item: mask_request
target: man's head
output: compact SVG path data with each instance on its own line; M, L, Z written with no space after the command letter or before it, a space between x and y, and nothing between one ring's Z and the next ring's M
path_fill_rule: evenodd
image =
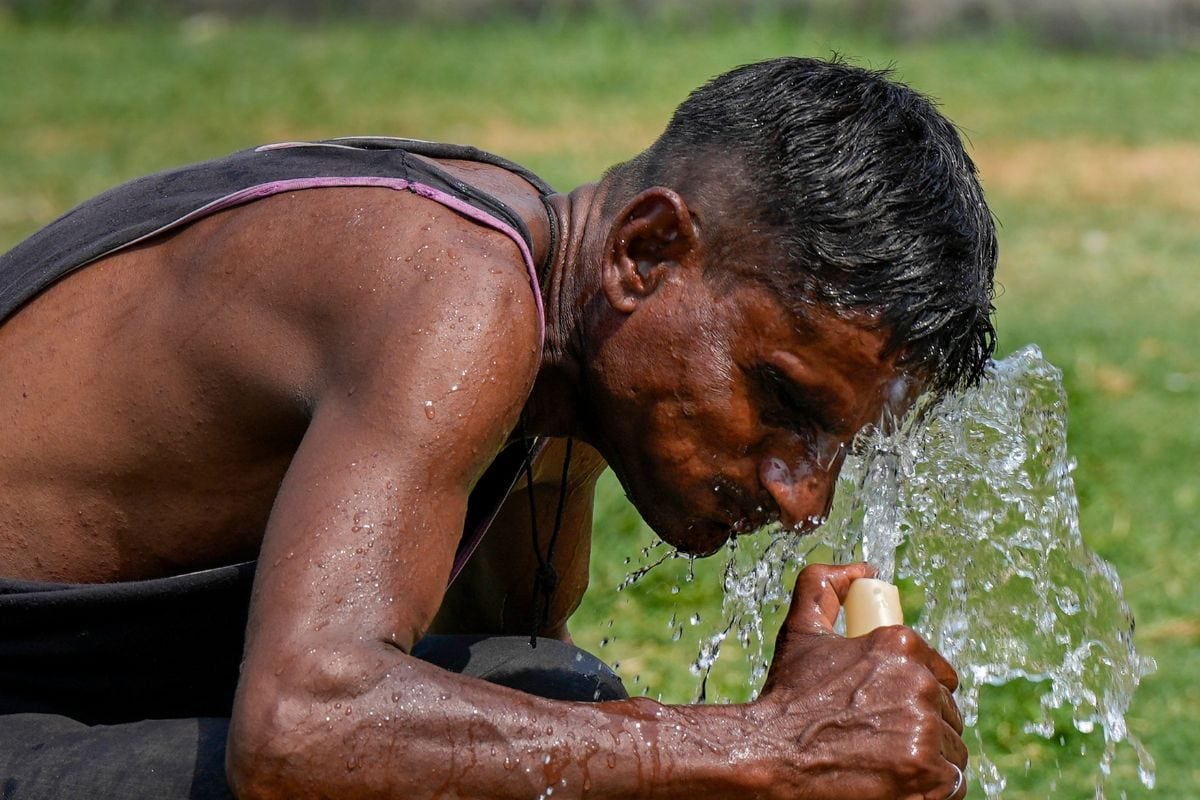
M609 204L620 204L648 187L663 186L678 190L702 228L711 251L708 269L724 279L751 277L771 288L800 317L815 305L874 317L907 368L925 374L930 389L941 392L977 382L994 348L991 298L997 247L994 225L970 159L954 127L920 93L889 80L887 73L811 59L781 58L734 69L698 89L680 105L665 132L645 153L611 170Z
M664 539L686 550L710 551L729 534L775 518L805 528L827 513L844 449L858 429L901 405L917 389L943 392L978 381L994 347L991 299L996 250L994 224L956 130L920 95L877 72L806 59L780 59L735 69L697 90L680 106L664 134L643 154L611 170L603 184L608 235L600 257L602 294L613 313L596 329L590 358L599 445L646 519Z

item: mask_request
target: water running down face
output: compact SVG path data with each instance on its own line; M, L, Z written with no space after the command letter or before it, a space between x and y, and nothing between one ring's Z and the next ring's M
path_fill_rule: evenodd
M816 307L802 321L782 307L771 291L748 282L729 289L695 277L670 280L647 300L648 307L629 317L614 349L635 347L618 360L616 353L600 353L608 368L622 371L615 384L621 387L601 416L607 421L605 454L643 517L663 540L686 553L709 554L731 537L776 521L801 531L812 530L828 513L841 463L858 430L903 412L916 384L886 351L886 332L873 329L868 320L850 320Z

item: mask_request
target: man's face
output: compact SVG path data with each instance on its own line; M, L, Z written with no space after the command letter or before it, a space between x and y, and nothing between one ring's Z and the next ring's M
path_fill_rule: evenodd
M879 422L886 411L901 412L912 388L891 357L884 357L885 333L816 308L802 322L784 308L769 289L743 282L731 290L694 275L673 277L640 307L601 348L597 360L606 377L597 412L603 422L604 452L642 516L664 540L683 551L703 554L715 550L730 537L776 520L801 531L815 527L828 514L838 473L850 442L862 427Z

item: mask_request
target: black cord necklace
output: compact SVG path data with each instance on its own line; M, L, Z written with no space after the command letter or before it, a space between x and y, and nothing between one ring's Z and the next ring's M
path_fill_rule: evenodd
M537 523L537 511L535 499L532 462L536 440L527 434L523 413L518 424L525 452L524 469L526 474L532 544L537 563L534 585L534 604L530 638L531 647L535 647L538 634L547 624L554 592L560 579L553 564L553 553L562 528L570 464L573 448L573 438L567 438L554 523L550 539L543 555Z

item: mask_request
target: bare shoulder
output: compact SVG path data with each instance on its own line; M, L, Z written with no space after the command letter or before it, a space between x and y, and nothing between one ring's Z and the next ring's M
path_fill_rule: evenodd
M516 243L504 234L471 221L438 204L409 193L374 187L295 192L261 201L224 221L214 220L212 231L196 230L196 238L215 251L209 255L214 265L200 272L215 298L203 310L191 305L193 313L212 313L218 307L232 326L240 322L232 310L243 306L246 319L302 346L303 358L279 378L308 395L318 395L334 385L344 389L386 369L411 382L423 373L445 375L451 366L514 381L513 388L533 379L540 349L540 315L527 268ZM293 354L284 352L280 363L291 361Z

